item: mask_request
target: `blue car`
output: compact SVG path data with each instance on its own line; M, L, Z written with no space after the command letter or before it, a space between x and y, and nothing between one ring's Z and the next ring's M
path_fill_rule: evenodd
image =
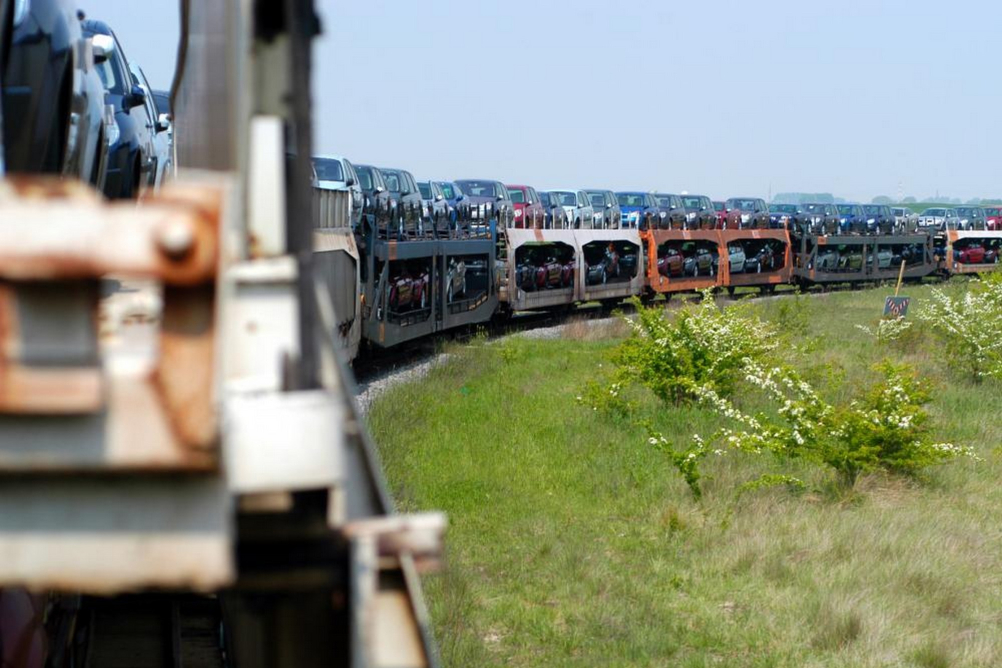
M858 204L837 204L839 219L839 231L843 234L865 234L867 230L867 218L864 210L862 206Z
M660 215L661 210L652 194L643 192L631 191L616 192L616 194L622 217L622 226L628 228L635 228L643 230L661 227L667 227L667 219L663 219Z

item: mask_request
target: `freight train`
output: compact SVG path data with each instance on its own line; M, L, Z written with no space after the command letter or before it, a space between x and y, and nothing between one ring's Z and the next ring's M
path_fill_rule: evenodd
M610 306L635 295L648 302L657 297L712 288L734 292L739 286L772 293L779 285L849 284L855 286L902 278L913 281L929 276L979 273L997 269L1002 231L976 230L923 231L881 235L823 235L796 228L696 229L516 229L483 205L466 208L444 232L437 228L415 238L400 235L388 220L366 215L360 225L351 225L349 193L314 188L314 263L325 275L340 342L349 360L357 356L363 343L383 349L453 328L480 323L526 311L569 310L580 303L597 301Z

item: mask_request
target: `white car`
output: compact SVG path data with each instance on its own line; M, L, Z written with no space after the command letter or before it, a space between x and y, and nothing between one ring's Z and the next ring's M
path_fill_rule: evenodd
M358 177L352 164L346 158L339 156L313 156L312 161L316 187L327 190L346 190L350 193L351 203L351 221L353 227L360 224L363 211L364 197Z
M582 190L570 189L549 191L552 197L556 197L560 205L564 210L567 216L568 224L572 229L591 229L594 225L594 209L587 193Z
M895 218L895 233L899 234L913 231L918 221L918 216L906 207L892 207L891 210Z
M918 220L918 225L920 229L930 229L942 231L949 229L954 230L958 229L960 219L956 211L952 208L935 207L937 208L928 208L921 213Z

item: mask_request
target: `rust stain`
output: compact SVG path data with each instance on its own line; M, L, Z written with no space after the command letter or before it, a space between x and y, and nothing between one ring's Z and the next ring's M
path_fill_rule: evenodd
M104 404L104 383L100 368L44 368L5 363L0 368L0 413L64 415L88 414L100 411Z
M169 287L165 289L160 346L160 360L153 377L154 385L174 433L184 445L197 450L214 449L218 441L218 419L213 394L215 323L213 291L210 287Z

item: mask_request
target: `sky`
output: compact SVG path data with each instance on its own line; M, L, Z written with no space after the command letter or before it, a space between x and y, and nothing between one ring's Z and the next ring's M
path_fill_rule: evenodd
M867 201L875 195L1001 197L1002 133L998 132L1002 94L997 75L1002 3L989 0L788 0L672 2L661 0L318 0L324 33L314 49L314 152L343 154L356 162L407 168L419 179L491 178L545 188L572 187L698 192L718 198L788 192L830 192L840 197ZM177 3L167 0L78 0L90 17L106 19L116 31L129 58L140 62L154 87L168 87L173 73L177 35Z

